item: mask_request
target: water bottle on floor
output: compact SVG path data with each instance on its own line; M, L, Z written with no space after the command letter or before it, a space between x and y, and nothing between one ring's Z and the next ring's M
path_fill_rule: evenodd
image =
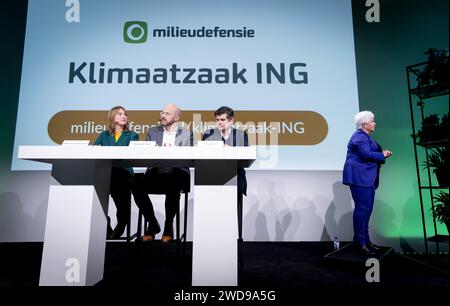
M339 243L338 237L334 237L334 250L338 250L340 246L340 241Z

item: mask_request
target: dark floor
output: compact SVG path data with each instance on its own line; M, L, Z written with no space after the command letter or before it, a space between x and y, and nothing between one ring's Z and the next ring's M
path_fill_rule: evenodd
M324 255L332 251L330 242L246 242L243 246L243 267L239 279L239 288L272 289L290 290L291 294L297 290L341 288L346 289L368 289L372 288L421 290L429 288L444 289L448 288L448 255L422 255L406 256L392 252L385 256L380 263L380 283L368 283L365 278L368 267L360 263L347 263L331 262L324 260ZM186 255L182 257L176 243L163 244L158 241L148 243L107 242L104 279L97 285L101 287L119 287L136 285L154 290L180 289L193 290L198 287L191 287L191 252L192 244L188 245ZM0 286L38 286L42 243L0 243Z

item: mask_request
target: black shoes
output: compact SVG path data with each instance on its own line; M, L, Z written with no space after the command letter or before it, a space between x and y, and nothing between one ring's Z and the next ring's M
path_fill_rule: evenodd
M376 245L371 242L369 242L366 244L369 249L373 251L377 252L381 250L381 247Z
M123 234L125 230L126 226L118 225L117 225L110 235L110 239L116 239L120 238Z
M362 245L358 244L356 245L358 252L362 255L368 256L372 256L376 255L376 252L375 252L368 247L367 244Z

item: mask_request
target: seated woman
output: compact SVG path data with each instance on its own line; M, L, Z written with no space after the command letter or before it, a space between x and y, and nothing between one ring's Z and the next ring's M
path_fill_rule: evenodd
M113 167L111 173L110 193L116 206L117 225L113 231L108 223L108 238L112 239L116 239L122 236L123 233L130 217L131 197L131 191L135 180L133 170L131 167ZM109 123L107 130L102 132L95 141L94 145L109 146L128 146L131 141L137 141L139 137L135 132L129 130L128 120L126 110L121 106L116 106L111 109L108 114Z

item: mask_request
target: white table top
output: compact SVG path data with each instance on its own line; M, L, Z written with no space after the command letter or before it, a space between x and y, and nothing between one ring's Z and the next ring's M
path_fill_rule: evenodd
M153 166L194 167L196 161L221 160L238 161L239 167L249 167L256 159L256 147L185 147L173 147L119 146L115 147L111 146L20 146L18 152L18 159L30 160L47 163L54 163L55 161L70 160L112 160L115 166Z

